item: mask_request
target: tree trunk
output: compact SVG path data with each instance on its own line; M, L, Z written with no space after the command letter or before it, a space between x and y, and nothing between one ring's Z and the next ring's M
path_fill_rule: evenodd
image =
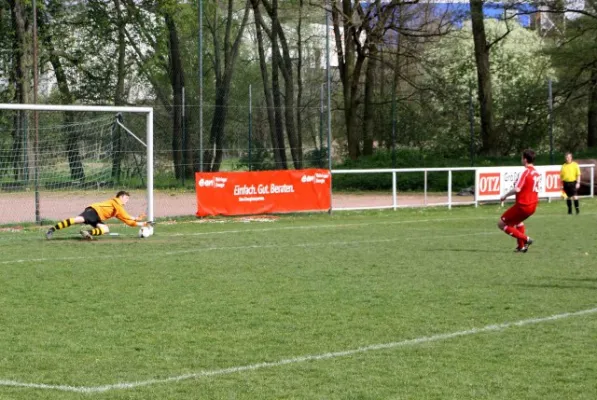
M297 33L298 60L297 63L297 89L296 114L297 127L296 125L297 147L299 151L298 167L295 159L295 168L299 169L303 167L303 146L302 142L303 126L301 115L302 109L303 87L302 77L303 59L303 49L302 32L303 16L304 0L300 0L299 5L299 11ZM294 153L293 158L294 160Z
M29 53L31 38L30 24L27 18L27 14L24 3L20 0L10 0L11 16L15 39L13 45L13 52L15 60L15 69L14 73L16 90L15 93L15 103L26 104L30 103L31 85L30 80L31 78L30 73L32 65L31 55ZM12 153L13 157L14 179L18 181L28 181L28 176L29 158L27 139L28 135L27 128L27 113L24 111L18 111L15 117L14 125Z
M338 56L340 77L342 84L343 91L344 117L349 157L354 160L360 156L360 136L356 128L358 86L362 65L365 59L362 52L357 52L355 43L356 29L352 21L355 11L350 0L342 0L342 11L338 10L337 5L333 2L332 9L332 14L334 34ZM343 25L340 27L340 14L343 18Z
M273 102L273 97L268 84L269 81L263 37L262 27L259 21L262 21L259 6L259 0L252 0L252 4L255 18L256 32L260 66L266 104L266 109L270 135L271 143L272 141L274 160L276 165L282 162L280 155L275 144L277 140L275 133L275 122Z
M229 93L241 42L244 30L246 26L248 18L250 5L249 0L245 2L244 16L236 33L236 36L232 42L232 29L233 25L236 21L234 10L234 0L228 0L227 19L224 37L224 43L220 45L217 26L217 12L214 21L212 34L214 43L213 52L216 96L215 107L210 136L210 147L204 151L204 163L208 166L203 170L210 171L219 171L223 155L224 135L228 109Z
M49 60L52 66L57 83L58 90L60 94L60 104L69 105L74 103L74 97L71 92L68 83L67 77L61 61L55 50L54 41L53 36L47 23L49 18L45 13L41 19L40 30L41 36L49 56ZM71 179L74 181L84 182L86 177L78 146L78 133L74 130L68 130L66 149ZM75 120L74 112L65 112L63 118L63 124L66 126L71 126Z
M165 20L169 35L169 72L173 95L172 124L172 146L175 177L178 179L182 178L185 171L182 163L183 159L182 156L183 152L182 143L182 93L184 85L184 74L180 51L180 45L175 23L172 16L168 12L165 16Z
M208 164L204 167L204 171L211 172L215 172L219 171L220 166L223 156L224 132L225 124L226 118L227 120L228 109L227 105L229 96L229 84L227 85L220 83L216 85L218 88L216 93L215 106L211 127L210 136L210 140L211 148L207 149L206 148L204 160L208 160Z
M498 151L498 147L497 138L493 128L493 107L491 81L491 72L489 68L489 47L487 43L487 38L485 34L485 24L483 20L483 0L470 0L472 25L473 29L473 39L475 47L475 60L477 68L477 84L479 100L481 121L481 132L482 146L481 151L485 154L492 155L496 155Z
M276 44L282 51L272 58L273 67L277 66L280 70L284 78L285 85L284 104L284 120L292 158L295 169L301 169L303 156L302 149L302 138L298 136L295 121L295 102L293 68L290 50L282 25L278 17L278 0L273 0L271 4L268 0L261 0L270 17L272 22L272 45L273 41L274 31L276 34Z
M279 62L278 33L277 8L278 10L277 0L273 0L271 17L272 19L272 87L274 107L274 112L275 134L276 139L275 146L278 149L281 162L276 167L279 169L287 169L287 160L286 158L282 111L283 110L280 85L279 80Z
M120 0L113 0L116 13L117 35L117 81L115 91L114 105L121 106L125 104L125 70L126 52L125 29L125 22L122 15L121 4Z
M587 147L592 148L597 147L597 69L593 69L591 72L588 101L588 126Z
M117 35L117 79L114 98L114 105L121 106L125 104L125 70L126 52L125 29L125 22L122 13L120 0L113 0L116 13ZM114 129L113 155L112 162L112 178L115 182L119 182L121 177L121 168L123 152L122 145L122 129L117 124ZM121 116L117 117L122 120Z
M369 56L367 64L364 101L363 122L363 155L368 156L373 155L373 138L375 129L374 112L373 100L377 69L377 46L372 42L369 47Z

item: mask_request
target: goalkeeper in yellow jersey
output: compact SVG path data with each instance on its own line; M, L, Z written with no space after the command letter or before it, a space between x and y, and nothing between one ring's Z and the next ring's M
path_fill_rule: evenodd
M146 216L143 214L135 218L128 214L124 208L130 197L129 193L125 191L119 191L114 198L109 199L102 202L94 203L89 206L79 215L75 217L65 219L49 229L46 234L46 239L51 239L55 231L68 227L74 224L86 224L90 225L94 228L90 230L84 229L80 231L81 236L87 240L92 240L94 236L99 236L109 233L109 229L104 221L114 217L120 220L131 227L138 227L150 225L151 223L142 221Z

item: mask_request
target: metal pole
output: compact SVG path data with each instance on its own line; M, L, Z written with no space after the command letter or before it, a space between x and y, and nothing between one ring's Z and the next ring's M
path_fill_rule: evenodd
M154 221L154 196L153 192L154 186L154 165L153 142L153 109L149 109L149 111L146 115L146 143L147 147L146 151L147 163L147 207L148 221Z
M182 106L181 104L182 110L181 109L182 117L182 151L181 158L183 161L181 178L182 182L183 189L185 184L186 166L185 161L188 161L186 157L186 133L185 120L186 122L185 115L185 87L182 87Z
M452 170L449 170L448 173L448 209L451 209L452 207Z
M249 85L249 121L248 142L248 157L249 171L253 170L252 169L252 85Z
M595 165L592 165L590 169L591 169L590 182L590 197L593 198L594 196L594 181Z
M395 68L393 77L392 98L392 168L396 168L397 158L396 152L397 138L397 98L398 82L400 70L400 33L396 31L396 51ZM402 20L401 8L399 8L399 12L400 20Z
M198 0L198 23L199 27L198 50L199 76L199 86L198 90L199 104L199 167L200 172L203 172L203 21L203 0Z
M472 87L469 87L469 114L470 136L470 158L471 166L474 166L474 109L473 100Z
M34 111L34 132L35 132L33 160L34 166L34 181L35 203L35 219L36 223L41 224L40 205L39 180L38 156L39 142L39 116L37 111ZM32 4L33 8L33 87L33 100L34 104L38 104L38 43L37 38L38 34L37 29L37 13L36 0L33 0Z
M427 206L427 199L428 181L428 172L426 169L424 172L424 205Z
M330 61L330 31L329 22L331 9L326 12L326 71L327 93L327 137L328 159L328 168L331 175L332 165L331 130L331 84ZM333 194L332 185L330 185L330 198L333 198L332 195ZM329 212L331 215L332 209L331 205ZM330 2L327 3L331 6Z
M319 168L323 168L323 162L324 164L323 155L324 146L323 144L323 140L324 108L324 87L326 86L322 83L320 93L320 116L319 137L319 141L318 162Z
M393 204L393 208L394 212L396 210L398 205L397 198L397 173L396 171L392 171L392 195L393 201L392 199Z
M554 156L553 152L554 148L553 133L553 126L554 122L553 115L553 107L552 86L552 82L551 77L548 81L548 98L549 120L549 126L550 148L550 164L553 165L554 163Z
M396 95L396 82L394 85L392 96L392 156L391 154L392 162L392 168L396 168L396 153L397 131L397 113L396 100L397 102Z

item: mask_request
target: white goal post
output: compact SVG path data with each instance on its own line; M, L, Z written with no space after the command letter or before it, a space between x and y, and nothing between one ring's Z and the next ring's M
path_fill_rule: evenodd
M145 114L145 119L146 141L144 144L146 148L146 174L147 206L146 214L148 220L154 221L154 199L153 188L154 184L153 179L154 172L153 167L154 163L153 150L153 108L149 107L102 106L72 105L52 105L30 104L0 104L0 110L15 111L30 111L37 115L37 112L47 111L70 112L99 112L120 114L121 113L128 113ZM38 203L38 194L36 189L36 203ZM36 166L36 174L38 168L43 166ZM36 212L38 208L38 204L36 204ZM129 134L134 135L129 130ZM138 141L140 139L135 136Z

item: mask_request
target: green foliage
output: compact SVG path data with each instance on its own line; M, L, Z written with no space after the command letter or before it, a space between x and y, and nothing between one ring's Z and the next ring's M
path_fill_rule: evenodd
M471 167L471 161L468 155L455 156L438 153L424 152L414 149L400 149L396 151L394 165L391 151L379 150L371 157L362 157L357 161L349 160L334 166L334 169L369 169L440 168ZM368 173L364 174L334 174L333 185L334 190L352 190L373 191L380 190L387 191L392 189L392 178L390 173L383 173L375 174ZM424 172L419 172L398 173L397 185L398 191L422 191L424 187ZM475 157L474 162L474 167L505 166L521 166L521 152L510 156L494 157ZM433 192L447 192L448 172L429 172L427 178L427 190ZM452 188L454 192L474 185L474 172L462 171L454 171L452 178ZM536 165L552 165L551 156L548 151L537 152ZM574 153L575 159L597 159L597 150ZM565 151L553 153L553 163L558 165L564 162Z
M524 28L513 21L509 21L508 26L511 31L491 48L490 59L491 64L495 129L499 134L499 153L507 155L518 152L526 147L538 148L547 144L547 79L553 75L548 56L544 54L541 38L535 32ZM468 147L470 134L469 121L469 102L472 94L474 107L477 108L476 73L471 26L468 22L463 28L442 38L426 52L425 70L430 91L425 100L425 106L434 111L421 115L428 122L429 115L433 115L434 124L427 124L430 131L428 135L436 141L435 149L445 149L449 152L459 149L463 151ZM507 28L505 23L488 18L485 22L489 43L505 34ZM475 147L479 145L478 133L476 133ZM475 126L479 126L479 120L475 118Z
M559 149L574 151L585 149L587 145L587 130L588 92L593 85L590 78L597 61L597 16L589 14L580 16L572 21L567 21L566 27L547 49L557 73L557 79L554 84L556 129L554 133Z
M304 153L303 160L304 158L304 164L305 168L328 168L328 153L327 148L315 148Z
M385 169L396 168L400 169L411 168L439 168L460 166L465 167L470 166L470 161L463 159L449 159L440 154L434 153L424 153L417 150L400 149L396 151L394 165L392 152L379 150L372 157L363 157L355 161L349 160L339 165L334 166L334 169ZM392 175L388 173L368 174L334 174L333 185L334 190L388 190L392 188ZM397 182L397 190L402 191L423 191L425 187L424 172L409 172L407 173L398 173ZM427 191L447 192L448 172L429 172L427 176ZM474 185L474 172L454 172L452 177L453 187L455 191Z
M275 169L275 163L271 149L267 148L260 142L255 142L249 158L249 152L243 152L241 157L234 167L235 170L254 171L272 170Z

